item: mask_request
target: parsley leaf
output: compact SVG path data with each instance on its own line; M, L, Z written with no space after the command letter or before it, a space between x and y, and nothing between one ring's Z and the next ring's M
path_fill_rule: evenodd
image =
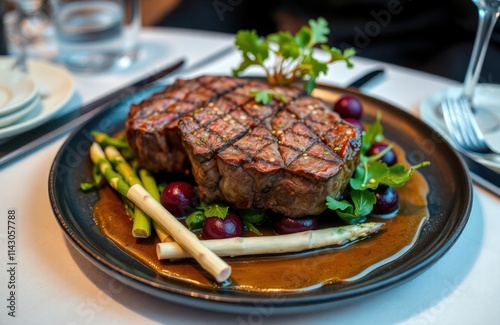
M219 217L217 218L225 219L227 215L229 208L229 206L225 203L217 202L216 202L208 204L202 203L202 208L206 217Z
M262 90L254 89L250 89L250 94L255 96L255 101L266 105L269 104L273 97L283 102L283 103L287 103L287 100L285 96L278 92L274 90L268 89Z
M204 212L199 210L195 210L195 211L188 215L185 221L187 225L190 230L194 231L202 229L203 224L206 219Z
M373 208L373 206L376 202L376 197L374 193L370 191L356 190L352 189L351 192L351 202L345 200L339 201L329 196L325 199L327 200L326 204L329 209L335 210L337 214L341 219L350 224L357 224L365 221L367 215L369 215Z
M353 67L350 58L355 55L355 51L352 47L343 51L337 48L326 45L330 31L326 20L321 17L316 20L311 19L308 26L304 26L294 35L284 31L270 34L265 38L258 36L255 30L242 30L237 33L235 39L235 45L241 52L243 59L237 68L233 69L233 75L237 76L251 66L258 66L264 69L267 79L271 85L285 86L300 80L305 80L304 89L310 93L316 86L316 78L327 72L328 64L338 61L344 61L348 67ZM314 49L318 45L331 56L325 61L320 61L313 57ZM273 58L273 63L268 64L267 60Z

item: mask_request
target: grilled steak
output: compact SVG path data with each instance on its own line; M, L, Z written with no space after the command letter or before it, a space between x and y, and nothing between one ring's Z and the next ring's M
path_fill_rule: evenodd
M297 88L277 87L271 88L286 97L286 103L273 99L267 106L256 102L250 94L251 89L270 89L267 83L246 79L210 76L204 76L196 79L179 81L163 91L132 107L126 122L127 139L140 164L153 171L165 170L172 172L181 171L190 164L201 198L206 201L222 200L239 209L268 209L293 217L318 214L324 211L326 195L338 197L344 190L358 162L361 143L360 133L356 128L345 122L321 100L310 96Z

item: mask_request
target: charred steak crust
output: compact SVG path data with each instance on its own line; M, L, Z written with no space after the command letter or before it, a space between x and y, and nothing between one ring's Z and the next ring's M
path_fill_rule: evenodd
M191 80L182 80L137 105L131 108L126 124L127 139L140 164L153 171L165 170L171 172L181 171L190 164L201 198L206 201L224 200L239 209L268 209L293 217L319 214L325 210L325 199L327 195L339 197L347 185L358 163L361 144L361 135L357 129L344 121L321 100L310 96L296 88L272 87L286 97L286 103L273 99L267 106L256 102L249 93L251 89L270 89L269 85L263 82L247 79L211 76L204 76Z

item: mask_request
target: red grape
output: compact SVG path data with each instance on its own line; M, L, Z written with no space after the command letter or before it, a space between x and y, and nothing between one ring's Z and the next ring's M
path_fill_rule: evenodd
M355 96L345 95L338 99L334 106L334 111L338 113L342 118L352 118L357 120L361 119L363 112L363 108L361 102Z
M364 131L364 127L359 120L351 118L345 118L345 121L357 128L358 130L363 131Z
M195 206L196 200L196 192L194 188L191 184L184 182L172 182L165 187L161 194L161 204L171 213L176 217L180 218L181 217L188 214L191 209Z
M382 156L380 160L385 163L389 166L391 166L397 163L397 156L394 150L392 148ZM368 156L372 156L377 154L386 149L388 146L387 144L379 143L374 143L368 150L366 154Z
M242 236L243 232L243 224L239 217L235 213L229 212L224 219L217 217L210 217L205 220L203 224L202 231L201 235L203 239L221 239L225 238L238 237Z
M286 234L300 232L304 231L317 229L319 226L319 218L317 217L290 218L289 217L280 216L274 218L272 224L274 229L276 233L281 234Z
M387 215L396 212L399 208L399 197L397 191L392 187L383 185L379 185L375 191L376 201L372 211L373 214L383 215Z

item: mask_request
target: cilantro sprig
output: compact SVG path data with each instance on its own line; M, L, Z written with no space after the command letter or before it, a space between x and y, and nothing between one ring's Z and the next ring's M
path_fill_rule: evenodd
M413 171L431 164L427 160L408 168L399 162L389 167L386 163L380 161L380 159L386 152L392 148L392 144L376 155L368 156L366 154L368 150L375 142L379 142L384 139L381 121L381 114L377 114L376 120L369 126L362 136L362 145L360 157L360 162L355 171L349 183L350 189L350 195L347 199L337 200L329 196L326 199L326 204L329 209L334 210L341 219L350 224L357 224L365 221L367 216L371 213L376 202L376 197L373 191L380 185L399 187L403 186L411 179Z
M258 66L263 68L270 85L285 86L300 80L305 80L304 88L310 94L316 85L315 81L318 76L327 72L328 64L338 61L344 61L348 67L352 67L351 58L357 52L352 48L342 50L326 45L330 31L327 21L321 17L316 20L311 19L308 26L304 26L294 35L286 31L281 31L270 34L266 37L258 36L255 30L242 30L237 33L235 39L235 46L241 51L243 59L237 68L233 69L233 75L237 76L251 66ZM314 50L318 45L331 56L325 61L320 61L313 56Z

